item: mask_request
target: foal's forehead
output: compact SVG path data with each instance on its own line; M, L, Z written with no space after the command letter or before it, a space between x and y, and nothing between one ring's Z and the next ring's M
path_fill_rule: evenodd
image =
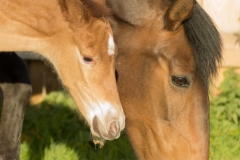
M116 48L113 36L111 33L102 31L101 35L97 36L93 35L87 38L92 39L88 41L86 45L87 47L87 54L95 56L106 57L107 55L107 57L111 56L115 54ZM84 46L83 48L85 48Z
M114 54L115 52L115 44L112 30L110 25L106 19L104 18L93 18L92 21L91 21L82 28L78 26L77 31L74 35L77 44L80 49L82 54L89 57L94 56L101 56L99 57L106 56L110 56Z

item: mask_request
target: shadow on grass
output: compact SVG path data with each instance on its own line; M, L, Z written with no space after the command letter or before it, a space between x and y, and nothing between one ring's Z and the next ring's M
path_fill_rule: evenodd
M80 120L79 115L77 109L74 105L73 101L67 95L62 92L54 92L49 95L42 103L36 106L30 106L26 108L25 118L23 126L22 143L28 145L27 153L23 153L23 151L21 151L21 160L27 160L25 159L34 160L52 159L61 160L61 159L66 160L67 153L70 153L67 159L88 160L129 160L136 159L128 141L125 133L123 132L120 138L116 140L112 141L107 141L102 149L98 149L97 147L93 145L89 128L84 122ZM23 158L22 154L27 155L28 158ZM59 145L63 147L55 147ZM25 150L22 146L21 150Z

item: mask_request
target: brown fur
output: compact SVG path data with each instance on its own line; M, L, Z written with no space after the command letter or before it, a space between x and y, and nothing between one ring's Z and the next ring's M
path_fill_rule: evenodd
M31 51L42 55L52 64L59 76L62 82L73 98L81 112L89 124L93 135L99 137L110 140L118 137L121 131L124 127L124 117L117 90L114 68L114 55L109 55L108 50L108 41L112 32L111 28L104 15L108 13L108 9L104 4L104 0L89 1L85 0L6 0L0 2L0 51ZM109 127L113 122L117 124L116 127L117 133L113 135L108 135L109 131ZM101 120L95 124L101 129L100 132L96 132L92 123L94 116ZM90 64L84 62L84 58L89 58L93 60Z
M193 52L192 45L188 40L183 22L187 17L180 15L178 21L182 23L177 27L165 28L166 21L165 17L168 10L171 6L180 1L160 0L141 0L137 1L133 0L107 0L109 6L113 11L113 16L109 17L118 48L118 53L116 63L116 68L118 72L118 85L120 97L126 117L126 130L130 141L138 159L143 160L207 160L209 153L209 109L208 88L205 87L205 82L201 76L206 75L201 73L197 62L201 61L195 54L203 54ZM180 87L175 85L171 80L171 76L182 76L187 77L190 82L189 87ZM185 15L191 13L191 9L179 14ZM211 63L215 64L219 57L215 57ZM174 9L168 12L178 11ZM177 13L169 13L173 15ZM178 6L175 8L182 8Z

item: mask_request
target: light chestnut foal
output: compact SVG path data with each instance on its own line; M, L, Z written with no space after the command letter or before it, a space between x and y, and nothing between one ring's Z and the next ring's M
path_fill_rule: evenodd
M112 31L108 22L103 16L108 13L104 0L86 1L88 0L2 0L0 3L0 51L30 51L41 55L51 62L63 84L73 98L76 104L90 126L91 132L93 136L109 140L118 138L125 125L125 117L120 102L115 79L114 60L115 47L112 35Z

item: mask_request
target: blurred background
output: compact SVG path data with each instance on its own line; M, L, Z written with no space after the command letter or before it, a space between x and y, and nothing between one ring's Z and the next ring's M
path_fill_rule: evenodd
M223 74L222 74L226 69L230 67L234 67L238 70L239 70L240 64L240 0L197 0L200 4L211 17L213 19L221 34L224 46L223 55L224 59L223 60L222 66L219 66L220 70L219 78L218 76L216 79L214 85L218 86L223 79Z
M28 107L26 111L23 132L21 148L21 160L80 160L109 160L129 160L136 159L124 132L118 140L106 142L105 146L101 150L97 146L93 145L90 133L88 127L82 119L70 97L62 91L56 75L52 71L54 70L43 62L41 57L34 55L30 55L26 53L20 55L26 62L29 68L29 72L33 87L33 94ZM211 143L210 160L240 160L240 86L239 88L240 77L240 0L197 0L201 5L213 19L221 34L224 45L223 55L224 59L222 64L219 68L219 75L214 79L210 90L211 108L210 116L211 118Z

